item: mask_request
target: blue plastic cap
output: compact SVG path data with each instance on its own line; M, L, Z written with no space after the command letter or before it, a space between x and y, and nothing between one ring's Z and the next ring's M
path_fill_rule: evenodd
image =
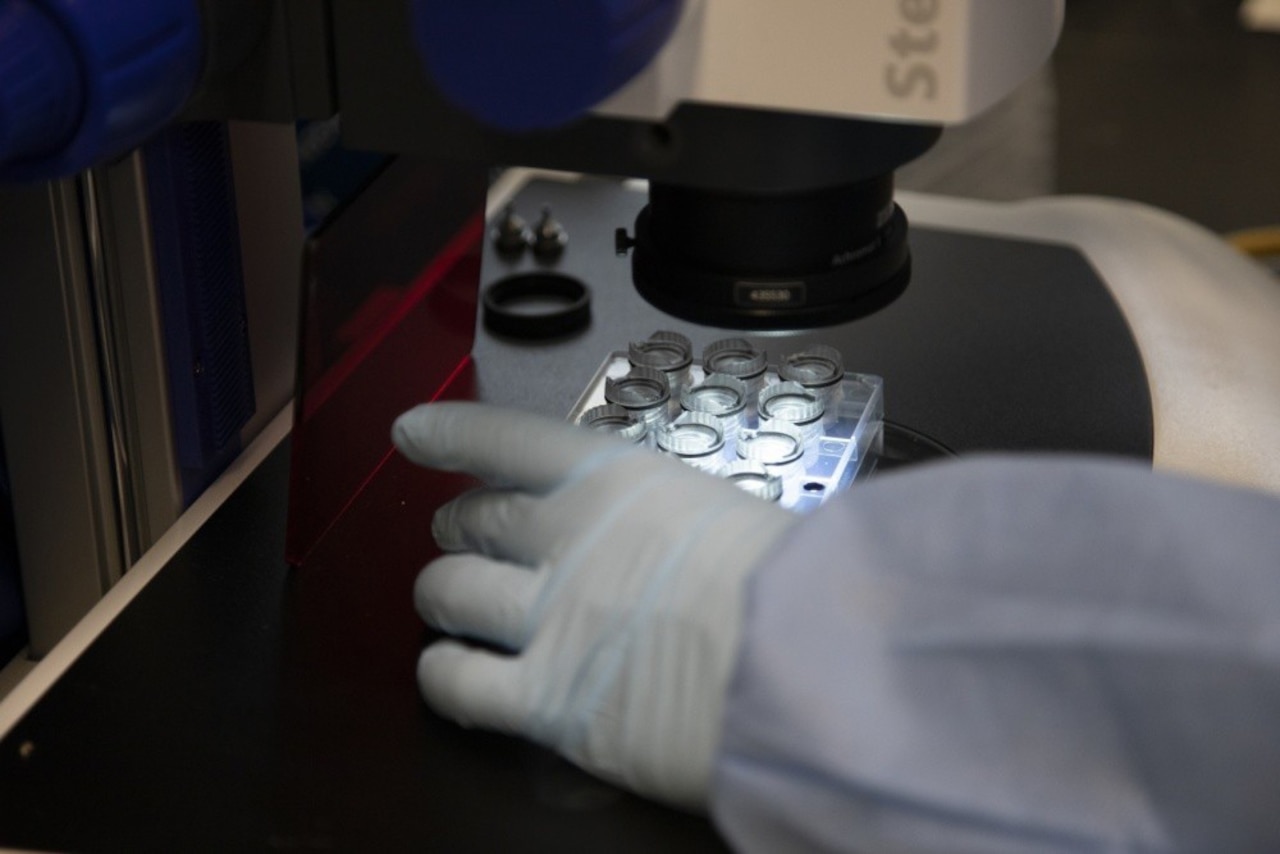
M39 156L55 150L69 141L76 127L83 105L83 96L76 59L68 40L50 18L26 0L0 0L0 163L13 159Z
M62 177L128 151L176 117L196 87L203 64L203 36L199 0L0 0L0 181L31 181ZM33 106L32 87L39 89L39 105ZM15 59L15 49L27 57Z
M684 0L561 0L552 4L527 0L412 0L414 38L428 75L449 101L485 124L507 131L526 131L556 128L576 119L626 84L649 64L676 29Z

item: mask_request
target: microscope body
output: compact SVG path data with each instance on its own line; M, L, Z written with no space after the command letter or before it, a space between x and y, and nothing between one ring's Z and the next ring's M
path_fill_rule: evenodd
M656 315L678 323L775 335L858 335L859 323L895 318L913 271L911 230L894 190L893 170L928 151L945 125L971 119L1009 93L1047 59L1062 25L1063 0L794 0L659 0L613 3L578 0L549 9L522 1L447 3L436 0L118 0L95 8L108 21L116 7L144 22L147 1L165 6L171 39L109 38L111 28L74 20L78 6L65 0L24 0L12 6L56 44L56 68L12 85L71 81L56 122L1 98L7 124L24 130L0 139L0 183L10 183L11 216L52 225L38 239L12 239L4 251L22 255L28 290L57 278L79 300L46 300L50 328L81 343L58 352L84 352L47 381L29 382L12 369L2 407L10 459L37 459L42 438L36 397L63 387L66 409L88 425L68 432L66 460L80 460L93 478L68 477L61 492L38 466L11 472L16 503L34 493L23 571L55 577L59 566L89 564L86 601L99 594L188 504L176 461L145 462L174 455L175 430L166 409L176 393L161 361L172 351L152 297L114 312L128 359L97 352L104 336L93 308L114 303L84 294L86 283L104 282L106 294L133 295L156 273L155 173L140 142L174 121L230 127L220 186L235 184L228 227L238 233L245 306L228 314L254 369L249 417L208 457L207 479L293 395L294 357L309 350L293 344L298 282L313 283L302 262L330 256L300 229L294 122L339 117L345 147L449 164L438 171L470 176L441 194L464 211L448 220L475 243L467 257L478 258L485 185L493 166L523 166L647 181L647 204L636 206L633 188L597 249L610 265L602 287L637 291ZM1143 399L1133 429L1148 439L1125 447L1146 457L1173 418ZM83 536L50 537L42 520L53 507L82 507ZM8 364L42 360L31 322L28 330L5 331ZM9 296L8 327L32 320L38 300ZM473 281L470 305L456 356L464 360L476 317ZM1028 447L1053 434L1046 419L1025 422ZM130 68L126 83L67 71ZM983 337L976 321L965 348L999 347L1000 335ZM927 353L908 324L894 346ZM957 450L1008 448L1009 442L964 439ZM150 428L110 420L125 411L143 411ZM630 259L613 258L613 230L623 229ZM185 366L199 388L210 365L196 358ZM71 561L63 548L68 541L96 544ZM137 483L132 510L112 484ZM1168 328L1195 327L1194 316L1161 317ZM82 377L100 372L120 381L87 385ZM60 597L67 583L27 585ZM395 217L397 194L390 193L380 217ZM929 223L945 229L964 222L960 216ZM115 534L101 526L108 517L124 520ZM565 263L588 250L575 241ZM144 386L155 394L111 395ZM430 248L457 247L445 235Z
M722 844L709 824L585 779L530 743L448 727L426 714L411 675L424 631L405 594L432 549L430 512L468 483L418 468L392 451L392 417L423 400L472 399L562 418L609 351L667 328L699 344L740 335L771 355L835 344L849 369L883 376L886 447L880 461L987 452L1097 452L1262 489L1280 489L1280 293L1272 277L1200 228L1141 206L1088 198L989 204L896 191L893 170L930 147L940 126L974 116L1044 60L1060 25L1061 0L712 0L531 3L527 0L154 0L200 24L195 73L168 75L180 98L138 98L98 112L70 109L1 145L0 205L0 404L34 657L49 652L75 624L23 708L0 702L0 732L8 748L6 843L22 848L166 848L195 837L220 848L287 846L707 851ZM477 321L481 287L521 274L574 276L592 289L591 323L559 338L528 342L496 334ZM314 138L293 123L339 116L346 147L391 154L312 231L304 232L299 166ZM188 402L228 439L209 459L250 446L191 506L183 493L174 413L178 373L197 391L248 353L253 397L192 393ZM527 214L549 204L569 236L558 254L501 253L488 223L509 203ZM213 260L176 278L192 309L215 284L243 295L210 314L162 321L170 268ZM497 54L431 56L418 35L472 26L492 36ZM17 6L42 12L79 47L102 44L61 21L72 0L0 0L0 17ZM165 338L169 327L195 333L208 320L225 362ZM851 298L805 315L797 299L830 278ZM95 153L77 116L123 122ZM577 10L575 31L538 15L551 7ZM569 55L599 73L538 67ZM518 45L544 25L555 51ZM505 13L521 22L505 35L484 15ZM729 299L695 301L728 281ZM752 295L785 295L789 305L761 305ZM101 103L101 87L67 103ZM79 619L123 575L89 620Z
M892 170L922 154L937 139L939 124L967 120L1004 97L1046 60L1061 28L1062 0L893 0L856 4L827 0L783 4L766 0L648 0L626 3L579 0L549 8L520 3L367 2L330 0L328 17L315 16L315 3L279 2L270 15L263 4L187 0L161 5L171 18L151 23L158 35L144 40L114 20L127 12L141 21L153 0L130 0L96 8L109 29L62 0L22 1L8 30L50 33L44 54L57 60L8 70L10 135L0 141L0 180L62 175L129 148L183 110L186 116L294 121L318 110L341 113L346 144L359 149L431 155L489 165L526 166L643 178L654 182L653 203L636 222L634 278L642 294L671 314L704 323L769 330L847 322L892 302L910 278L906 220L893 202ZM37 88L50 91L64 116L56 123L21 94Z

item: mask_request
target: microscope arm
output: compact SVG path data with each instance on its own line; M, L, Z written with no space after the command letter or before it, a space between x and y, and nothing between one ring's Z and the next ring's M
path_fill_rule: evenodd
M291 121L323 102L360 123L373 116L365 138L382 150L416 149L427 143L386 132L386 111L416 114L431 96L475 121L478 128L513 132L562 127L586 116L648 124L666 119L682 104L904 123L944 124L966 120L1002 98L1046 60L1060 31L1064 0L788 0L574 0L548 9L510 0L322 0L332 14L317 18L314 6L283 0L114 0L88 4L59 0L0 0L0 182L60 177L126 152L195 103L199 117ZM466 151L478 129L452 126L417 132L453 138ZM255 66L255 87L228 85L246 60ZM323 89L325 97L309 97L309 110L296 95Z

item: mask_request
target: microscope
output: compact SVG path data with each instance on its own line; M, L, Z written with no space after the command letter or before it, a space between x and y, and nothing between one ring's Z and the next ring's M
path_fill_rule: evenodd
M692 0L562 4L221 0L133 0L86 6L62 0L12 0L4 5L0 183L8 186L5 253L23 286L5 288L6 366L4 414L24 552L28 595L69 603L40 635L56 637L162 534L283 405L319 381L357 342L336 343L308 324L295 347L299 281L309 296L303 316L332 332L371 308L354 294L413 277L483 203L491 166L520 166L646 180L645 193L621 188L604 239L589 247L588 230L566 221L573 243L554 271L591 282L595 328L638 315L623 298L639 293L654 329L674 322L770 334L845 324L898 300L912 274L907 221L893 194L893 170L931 147L942 124L965 120L1000 99L1047 58L1060 26L1061 2L1014 0L777 3ZM297 430L299 528L323 531L385 453L383 421L439 389L420 387L373 405L361 395L351 405L370 425L364 454L354 452L345 417L331 433L301 405ZM299 227L295 123L338 116L346 148L403 155L400 163L305 244ZM493 398L565 413L575 393L540 386L493 356L475 360L483 385L518 391ZM469 353L474 319L461 312L457 352L439 343L419 356L446 377ZM595 364L598 354L539 348L540 377L564 376L566 363ZM350 465L311 479L310 437L328 458L331 435ZM601 199L556 203L556 215L602 221ZM40 521L56 512L84 536L51 537ZM510 257L485 259L486 276L509 271ZM41 460L51 451L68 465L55 477ZM80 579L59 577L68 565L92 567ZM608 271L573 269L594 255ZM376 393L387 381L363 378L357 385ZM304 509L323 493L327 510ZM575 195L562 180L552 195ZM336 252L345 241L367 251Z
M8 369L2 406L15 491L30 496L24 564L93 565L84 584L60 581L51 597L82 586L81 611L162 533L288 400L340 400L333 387L357 387L350 416L314 421L315 404L297 407L298 505L328 494L324 509L297 513L308 545L332 520L387 452L381 423L440 388L468 360L481 398L564 416L604 351L668 327L698 343L740 332L774 353L834 345L851 366L886 378L887 462L977 451L1039 450L1114 453L1255 486L1280 482L1280 467L1256 432L1280 423L1271 358L1270 291L1252 268L1206 269L1223 256L1215 240L1151 211L1097 202L1048 200L1001 207L894 193L894 170L926 153L946 126L976 118L1045 64L1061 29L1062 0L803 0L672 0L446 3L435 0L127 0L88 7L65 0L12 0L4 5L0 181L7 186L6 254L23 288L5 288L6 361ZM387 282L405 286L441 257L457 259L468 228L474 256L457 276L486 286L518 274L559 275L552 294L590 292L590 327L535 345L488 333L476 295L433 299L434 344L417 355L436 382L388 393L390 364L353 383L342 355L376 350L355 331L393 316ZM345 148L399 157L305 240L299 227L296 122L337 117ZM504 225L516 236L549 205L557 252L514 253L479 234ZM39 520L78 507L82 538L48 537ZM69 474L50 478L40 450L56 446ZM491 181L494 166L541 170ZM300 281L305 295L301 345L295 345ZM346 464L309 475L338 449ZM473 222L488 193L489 227Z
M340 62L345 129L351 143L513 164L647 179L649 200L623 244L631 249L633 284L644 298L670 315L707 326L768 330L809 328L852 320L891 302L911 278L906 221L893 199L893 171L930 148L944 123L964 121L1002 98L1045 61L1057 38L1061 3L813 3L795 7L768 2L623 4L578 17L439 4L381 5L343 23L340 4L337 31L352 34L347 55L355 58L379 45L384 62ZM393 36L406 31L415 37L417 56ZM377 97L392 89L404 93L403 100Z
M338 111L347 146L492 164L541 167L649 180L649 203L633 225L633 282L646 299L673 316L712 326L767 330L808 328L853 320L893 301L911 278L906 218L893 200L893 171L929 149L944 124L964 121L997 102L1046 60L1061 26L1062 0L982 0L953 4L922 0L851 5L830 0L793 7L768 2L675 0L615 4L583 2L545 10L518 3L329 3L330 16L318 16L307 4L238 2L130 3L90 12L55 1L10 4L6 46L21 60L6 72L6 137L0 140L0 180L62 177L134 148L176 116L285 121Z
M608 351L666 329L701 345L735 335L774 355L832 346L850 368L884 378L883 469L955 454L1028 451L1109 454L1252 487L1280 488L1280 291L1265 272L1198 227L1139 205L1100 199L1044 199L997 204L895 191L893 172L1005 97L1047 60L1061 28L1064 0L300 0L0 0L0 406L33 651L44 655L130 568L176 536L192 538L116 619L139 630L102 637L81 676L67 676L9 737L31 745L4 796L22 815L25 847L87 848L104 842L80 828L111 828L113 848L172 847L177 837L227 849L249 845L543 849L702 850L717 843L706 825L574 776L532 746L458 731L427 718L411 682L423 630L407 605L411 578L430 553L429 513L466 484L416 470L390 452L392 418L423 400L470 398L564 418ZM312 231L304 232L297 123L337 118L345 149L385 155ZM485 324L482 295L516 276L577 283L591 306L554 335L530 339ZM133 821L139 797L161 803L185 836L168 835L164 821ZM56 791L84 791L73 823L46 806ZM116 699L88 716L75 703L82 684ZM201 744L222 740L178 771L168 746ZM187 795L192 775L221 784L217 797Z

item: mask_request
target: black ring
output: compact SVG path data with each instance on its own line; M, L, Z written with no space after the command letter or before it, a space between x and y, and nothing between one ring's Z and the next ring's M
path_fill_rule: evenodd
M680 257L668 257L654 241L649 205L636 216L631 276L636 289L647 302L671 316L701 324L732 329L799 329L837 324L867 316L894 302L907 289L911 267L905 213L895 204L892 216L865 248L868 254L857 261L844 266L809 274L783 275L762 280L746 279L733 273L702 269L691 265ZM744 306L741 293L756 290L779 290L791 296L793 303L762 307Z
M496 334L525 339L547 339L576 333L590 323L590 293L585 284L575 278L560 273L530 273L510 276L489 285L483 293L483 320L485 327ZM564 305L543 311L525 312L513 310L514 306L526 300L550 299Z

